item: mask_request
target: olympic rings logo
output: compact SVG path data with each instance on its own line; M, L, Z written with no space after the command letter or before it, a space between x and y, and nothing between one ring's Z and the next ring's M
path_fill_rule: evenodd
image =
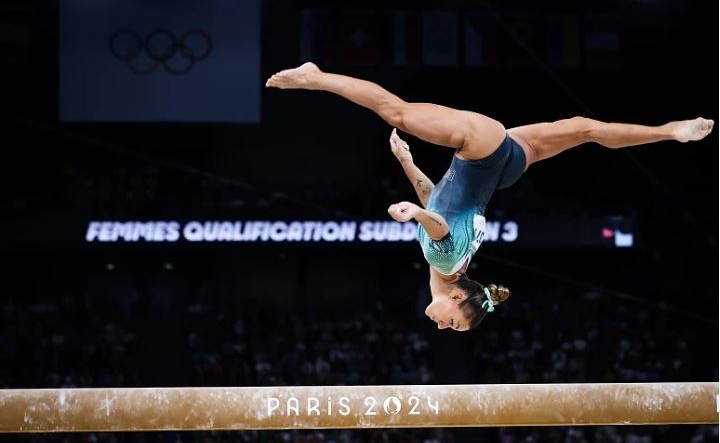
M191 29L181 34L179 38L168 29L158 29L148 32L144 37L134 30L128 29L119 29L109 37L109 48L112 55L117 59L124 62L132 72L138 75L147 75L153 73L162 65L168 73L176 75L186 75L196 63L208 58L213 49L213 42L210 35L206 31L199 29Z

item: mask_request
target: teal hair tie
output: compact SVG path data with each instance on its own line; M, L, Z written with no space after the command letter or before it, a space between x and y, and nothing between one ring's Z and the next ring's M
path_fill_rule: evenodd
M483 291L487 299L483 302L482 307L485 308L487 304L487 312L493 312L494 310L494 303L491 297L489 289L487 287L483 287Z

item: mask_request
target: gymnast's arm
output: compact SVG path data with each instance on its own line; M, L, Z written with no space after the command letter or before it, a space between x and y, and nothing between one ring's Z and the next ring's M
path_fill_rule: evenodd
M424 209L413 203L404 201L392 205L388 208L388 212L393 219L402 222L406 222L413 218L424 227L429 237L435 240L439 240L445 237L449 232L449 228L445 219L440 214Z
M412 156L409 150L409 145L398 136L395 129L393 129L390 139L391 150L399 161L406 175L411 182L423 207L427 207L427 203L435 184L414 164Z

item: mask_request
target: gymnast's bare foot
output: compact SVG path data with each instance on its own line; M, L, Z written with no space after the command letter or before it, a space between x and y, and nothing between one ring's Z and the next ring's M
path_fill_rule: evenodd
M697 141L703 139L711 132L715 122L712 120L701 118L700 117L693 120L689 120L674 122L672 124L673 137L680 142Z
M282 89L312 89L311 82L313 76L321 72L319 68L312 62L307 62L296 68L281 71L271 76L266 83L266 87L276 87Z

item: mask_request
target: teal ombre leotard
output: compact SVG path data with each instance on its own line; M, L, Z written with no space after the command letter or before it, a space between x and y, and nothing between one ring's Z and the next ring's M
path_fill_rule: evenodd
M526 166L526 159L523 149L511 138L507 135L500 146L489 156L480 160L467 161L454 156L449 168L439 183L434 187L426 208L443 216L449 227L449 232L443 239L437 240L430 238L422 225L418 225L418 238L425 257L429 264L439 272L446 275L450 275L459 271L467 261L473 257L483 240L485 231L485 219L484 214L488 201L496 190L510 187L522 174Z

